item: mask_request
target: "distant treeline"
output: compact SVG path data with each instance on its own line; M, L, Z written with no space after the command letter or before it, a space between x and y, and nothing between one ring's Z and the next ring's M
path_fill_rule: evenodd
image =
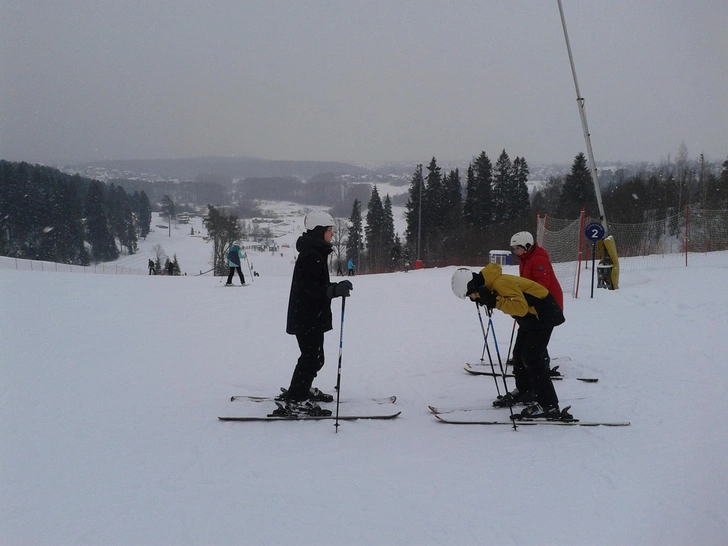
M603 206L609 222L628 224L642 223L663 218L683 210L687 206L709 210L728 210L728 159L720 167L716 164L708 164L702 155L696 160L689 160L686 149L681 148L675 160L635 172L619 169L612 173L609 182L605 182L605 177L599 176ZM599 218L597 203L590 172L584 154L578 154L569 175L551 177L532 194L531 205L534 212L560 219L578 219L582 205L587 215L593 218ZM581 180L580 184L573 185L574 180Z
M0 160L0 255L80 265L117 259L120 248L125 248L131 254L136 252L138 239L148 234L151 221L151 205L144 191L130 195L120 186L65 173L50 167Z
M599 219L599 211L592 176L584 153L577 153L569 174L553 177L529 196L526 185L529 169L525 159L517 157L512 161L504 150L493 165L484 151L469 164L464 183L458 169L443 173L433 157L424 175L421 165L416 169L411 180L406 210L407 225L405 246L402 254L407 261L420 257L426 265L445 265L486 262L490 250L507 250L513 233L525 230L535 233L537 214L568 220L578 220L583 207L589 217ZM708 165L702 156L696 161L690 161L683 147L674 162L632 174L617 170L608 182L601 185L602 202L609 222L623 224L644 223L672 215L688 206L709 210L728 210L728 159L723 164L719 173L715 165ZM385 245L390 248L397 246L389 239Z

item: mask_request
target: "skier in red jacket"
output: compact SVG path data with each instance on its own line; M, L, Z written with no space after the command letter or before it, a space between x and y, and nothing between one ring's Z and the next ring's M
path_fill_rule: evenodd
M548 253L534 242L533 236L526 230L513 235L510 241L511 250L520 259L519 270L520 276L535 282L545 287L554 298L563 312L563 293L550 262ZM509 406L524 403L530 403L535 397L528 372L521 359L523 339L519 328L519 334L516 339L512 357L508 362L513 368L516 384L516 388L494 402L494 406ZM550 369L550 357L546 348L542 356L544 364L550 375L561 375L555 370Z
M548 253L534 242L533 237L528 231L522 231L513 235L510 242L511 249L514 254L519 257L520 262L519 267L519 275L542 285L552 294L563 311L563 292L554 272Z

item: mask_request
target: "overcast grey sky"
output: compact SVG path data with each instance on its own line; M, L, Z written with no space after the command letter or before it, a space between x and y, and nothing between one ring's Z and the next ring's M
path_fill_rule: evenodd
M416 161L469 159L484 150L493 159L505 148L511 157L522 156L530 163L569 163L585 148L557 0L221 0L0 0L0 159L49 163L110 159L177 158L210 155L355 162ZM691 158L704 152L710 161L723 162L728 156L728 2L724 0L562 0L597 161L660 161L674 155L683 141Z

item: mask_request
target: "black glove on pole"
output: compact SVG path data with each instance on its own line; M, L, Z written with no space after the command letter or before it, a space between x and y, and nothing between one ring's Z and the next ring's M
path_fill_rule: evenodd
M491 313L496 306L496 293L490 290L487 287L483 286L478 289L479 298L481 305L486 306Z
M333 299L337 297L348 297L353 289L353 286L351 282L346 280L339 282L330 284L327 288L327 295L329 299Z

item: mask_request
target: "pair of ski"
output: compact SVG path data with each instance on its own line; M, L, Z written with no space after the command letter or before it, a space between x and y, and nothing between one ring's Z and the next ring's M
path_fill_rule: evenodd
M486 364L482 361L479 363L466 363L464 367L465 371L473 375L482 375L494 377L501 377L502 375L497 367ZM566 377L557 371L561 363L567 362L571 361L570 357L557 357L551 360L551 364L558 364L550 371L552 372L551 379L554 380L564 380ZM598 382L598 378L582 377L576 377L575 379L583 382L594 383ZM512 378L515 376L511 373L506 373L506 378Z
M332 412L328 415L319 415L295 411L285 415L277 415L273 413L268 413L266 408L270 408L270 404L274 403L280 408L284 407L284 402L272 397L238 395L230 397L231 402L241 402L245 404L249 413L258 415L232 416L219 416L218 419L222 421L293 421L316 420L332 420L337 418L333 410L337 402L315 402L322 408ZM344 410L338 415L338 420L348 421L359 420L387 420L397 418L402 411L393 411L387 407L396 402L396 396L389 397L377 398L344 399L340 403Z
M450 424L467 425L501 425L514 426L514 419L501 420L489 419L484 412L492 410L503 410L508 408L493 407L491 406L480 406L465 408L440 408L433 406L428 406L437 419L441 422ZM626 421L600 422L590 421L582 421L578 419L563 420L536 418L525 418L515 419L515 425L550 425L573 426L608 426L612 427L619 426L627 426L631 424ZM568 410L570 406L564 409Z

